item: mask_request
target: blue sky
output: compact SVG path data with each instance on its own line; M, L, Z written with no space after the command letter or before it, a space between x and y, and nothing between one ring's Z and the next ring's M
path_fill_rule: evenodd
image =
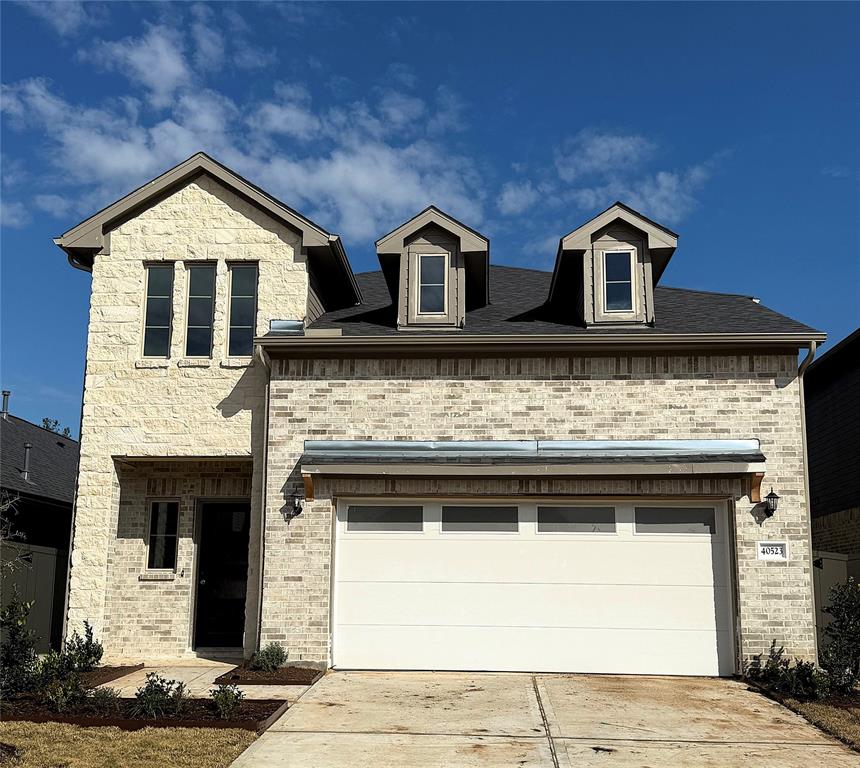
M90 276L70 268L50 238L201 148L344 238L355 271L376 268L372 241L432 201L490 237L494 262L550 269L557 239L618 198L681 233L680 244L663 284L757 295L763 303L841 339L860 324L860 49L858 4L488 4L286 4L2 3L2 386L13 390L13 412L30 419L57 418L78 432Z

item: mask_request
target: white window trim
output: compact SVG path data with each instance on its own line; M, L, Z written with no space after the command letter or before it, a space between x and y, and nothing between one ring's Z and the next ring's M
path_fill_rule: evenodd
M215 344L215 319L217 299L218 273L217 261L201 261L197 262L185 262L186 277L185 286L185 316L183 346L183 359L213 359ZM213 281L211 311L211 340L209 353L204 355L188 355L188 336L190 315L189 310L191 295L190 291L191 273L195 268L210 267L213 271Z
M140 359L153 360L170 360L174 333L174 315L173 308L175 272L175 261L165 261L163 262L144 262L144 282L143 309L141 319L140 350ZM166 355L145 355L146 341L146 317L149 297L148 292L150 273L150 268L158 268L169 269L171 273L171 288L169 297L170 303L170 313L168 321L168 342Z
M449 284L450 252L441 253L437 252L424 252L422 253L416 253L418 276L417 274L416 307L416 315L423 317L448 317L448 292ZM422 261L425 256L439 257L440 256L444 257L443 286L443 311L439 312L425 312L421 311L422 266ZM428 283L428 285L439 285L436 283Z
M350 500L344 504L341 534L348 537L369 538L382 538L397 537L404 538L422 536L426 530L426 510L424 504L413 502L405 502L389 500L367 502ZM421 528L413 530L349 530L349 506L401 507L406 506L421 507Z
M462 536L467 538L490 535L519 536L523 530L523 504L516 501L503 502L495 501L478 501L474 500L462 501L452 500L454 501L441 501L438 506L439 513L438 526L438 533L440 537L451 537ZM490 507L508 507L513 508L517 511L516 530L445 530L443 524L444 506L459 507L475 507L479 508Z
M636 249L631 247L622 247L618 248L607 248L602 251L601 256L602 260L603 306L602 311L606 314L617 314L632 315L637 313L637 304L635 287L636 285ZM619 253L627 253L630 261L630 309L608 309L608 303L607 288L609 284L606 260L607 254L616 254Z
M148 497L145 501L145 506L147 518L146 534L144 552L144 564L143 572L147 574L174 574L178 573L179 559L180 525L182 512L181 505L181 500L177 497ZM173 568L149 568L149 555L153 514L153 504L171 502L177 504L177 518L175 562Z
M256 274L254 296L254 305L252 327L252 339L256 334L256 325L259 297L259 263L255 261L242 262L242 261L227 262L228 281L227 294L226 331L224 345L224 354L227 359L236 360L247 360L253 357L253 345L251 355L230 355L230 338L232 305L232 293L233 271L233 267L254 267Z
M720 513L720 508L716 503L706 502L698 504L675 500L671 502L631 503L632 515L632 533L634 538L647 538L662 539L666 541L679 540L720 541L724 540L728 533L723 527L722 515ZM637 531L636 522L636 508L686 508L709 509L714 512L714 529L713 533Z

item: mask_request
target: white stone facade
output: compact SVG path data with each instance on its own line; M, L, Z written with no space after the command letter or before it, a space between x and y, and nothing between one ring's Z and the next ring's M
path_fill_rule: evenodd
M304 318L308 301L308 278L298 236L216 182L201 177L119 226L110 233L110 253L96 257L93 275L78 496L69 603L69 631L89 619L104 643L107 659L175 657L192 654L194 519L196 498L249 497L252 505L245 653L272 640L285 643L292 657L326 663L330 652L330 602L333 514L336 495L457 494L509 496L641 494L656 498L692 494L735 498L737 593L741 655L746 658L767 648L774 638L792 655L813 659L815 651L797 361L792 353L578 355L503 359L476 358L273 360L267 413L267 371L260 362L226 357L227 263L251 260L259 265L257 333L265 333L272 318ZM753 519L746 488L735 478L597 479L363 479L322 481L301 516L287 524L281 513L290 493L301 485L297 464L306 439L558 439L759 438L767 461L767 481L783 496L778 514L761 529ZM183 359L187 261L215 261L217 268L213 359ZM141 358L145 264L161 260L175 263L171 355L166 361ZM179 558L174 577L153 579L145 573L146 499L173 495L181 500ZM764 536L790 542L789 563L757 561L755 543ZM266 498L261 612L258 608L263 494ZM268 423L268 457L262 457Z

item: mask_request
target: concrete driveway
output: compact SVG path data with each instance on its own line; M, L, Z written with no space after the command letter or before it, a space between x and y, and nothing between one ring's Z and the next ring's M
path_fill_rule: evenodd
M468 673L393 673L347 672L326 675L232 765L236 768L357 768L487 766L530 768L610 768L742 766L746 768L804 768L821 763L833 768L860 766L860 756L819 731L800 717L729 679Z

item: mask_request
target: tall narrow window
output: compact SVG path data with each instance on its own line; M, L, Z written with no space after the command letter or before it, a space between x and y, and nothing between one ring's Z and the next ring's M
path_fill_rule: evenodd
M229 319L228 356L248 356L252 354L253 339L255 328L257 280L257 265L239 265L230 265L230 298Z
M418 256L419 274L418 278L419 286L418 309L419 314L444 314L446 310L446 267L448 258L446 254L422 254Z
M214 308L215 264L199 264L189 265L187 329L186 336L186 357L211 357Z
M632 311L633 307L632 280L632 263L633 253L629 251L604 252L605 298L605 311Z
M143 354L147 357L168 357L170 348L172 305L173 263L161 265L150 265L146 267L146 304L145 309Z
M151 503L150 514L147 567L151 569L175 569L176 563L178 528L178 516L179 506L177 501L155 501Z

